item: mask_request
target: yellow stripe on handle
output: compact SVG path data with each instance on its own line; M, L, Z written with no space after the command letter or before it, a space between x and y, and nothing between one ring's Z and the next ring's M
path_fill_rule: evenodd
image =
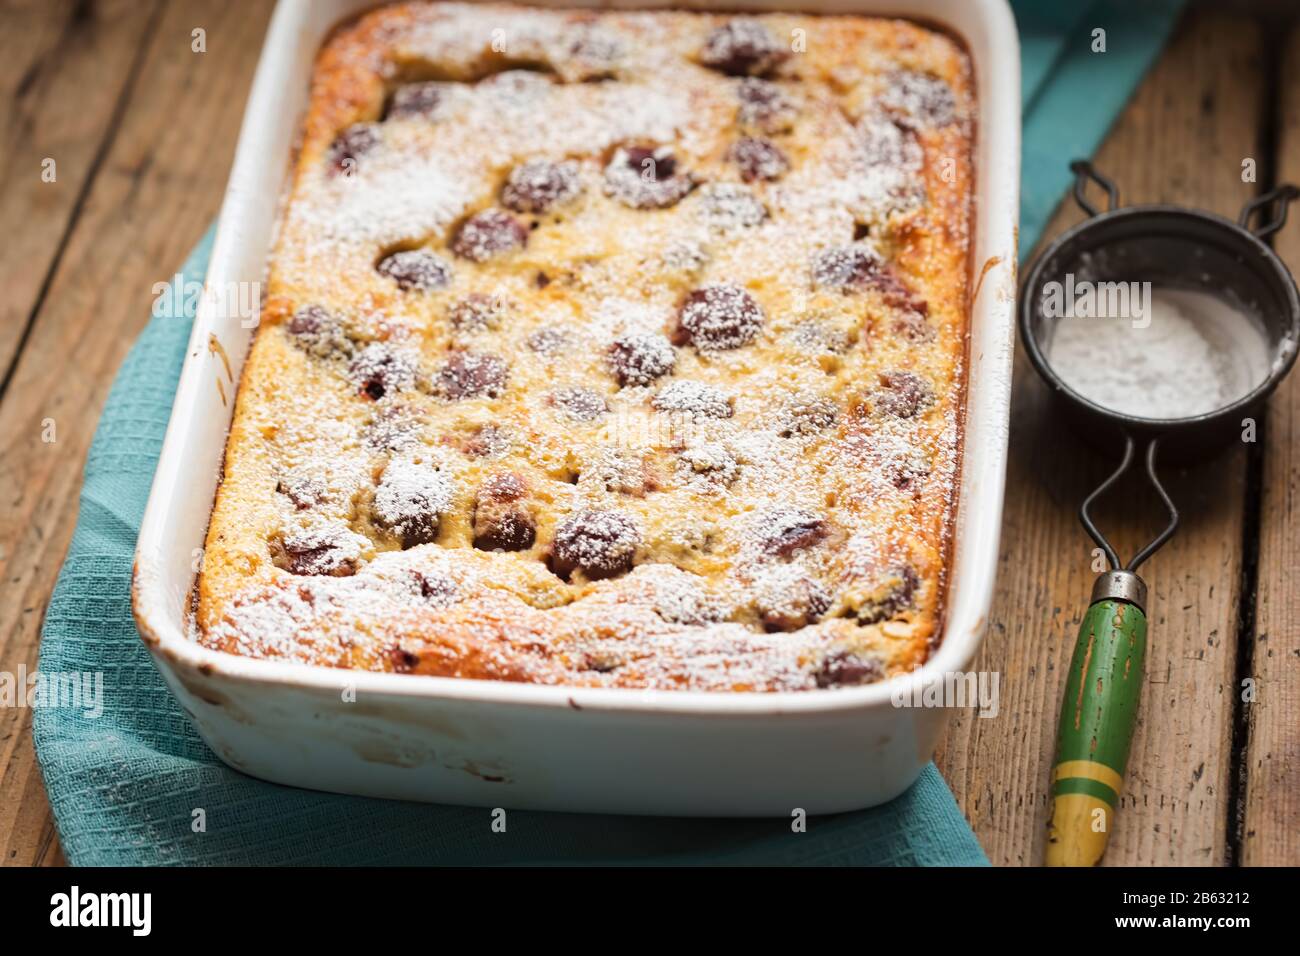
M1084 760L1068 760L1057 764L1052 773L1052 782L1076 778L1088 779L1103 783L1118 794L1122 791L1123 779L1114 769L1103 764Z

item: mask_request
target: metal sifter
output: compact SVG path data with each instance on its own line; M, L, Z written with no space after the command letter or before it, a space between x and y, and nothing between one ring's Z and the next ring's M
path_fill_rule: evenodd
M1236 223L1208 212L1165 205L1119 207L1118 188L1085 161L1075 161L1074 199L1090 217L1052 242L1026 272L1019 301L1019 331L1031 363L1053 392L1061 410L1091 444L1119 459L1118 467L1082 502L1079 519L1105 556L1109 569L1098 576L1077 637L1061 709L1051 789L1053 804L1046 853L1047 865L1096 865L1104 854L1123 783L1142 686L1147 632L1147 586L1136 570L1174 534L1180 516L1158 477L1156 459L1186 461L1206 456L1237 438L1294 363L1300 338L1300 298L1291 274L1263 240L1285 225L1288 204L1300 194L1295 186L1283 185L1245 204ZM1258 333L1258 342L1211 319L1206 331L1218 336L1216 347L1205 350L1211 359L1232 359L1257 345L1267 364L1235 394L1185 415L1147 395L1139 375L1108 391L1092 386L1115 371L1106 364L1140 362L1143 337L1135 334L1127 345L1107 340L1104 327L1089 326L1096 351L1092 362L1067 368L1055 345L1080 317L1070 314L1074 299L1062 300L1061 289L1075 289L1081 281L1090 289L1156 288L1223 303L1225 310L1248 321ZM1167 526L1125 564L1094 521L1092 507L1137 461L1168 512ZM1090 180L1104 189L1109 199L1105 212L1094 207L1084 193ZM1257 212L1265 221L1252 228Z

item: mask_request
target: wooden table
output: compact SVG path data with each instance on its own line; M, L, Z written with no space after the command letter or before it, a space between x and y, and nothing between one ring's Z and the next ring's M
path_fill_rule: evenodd
M6 104L0 135L0 378L0 672L35 667L42 615L74 525L82 464L113 374L149 313L153 283L167 280L217 212L271 3L210 0L0 0L0 101ZM1300 412L1300 374L1275 396L1255 444L1235 447L1214 461L1169 477L1186 519L1177 537L1144 570L1153 594L1147 683L1127 787L1107 861L1112 864L1300 864ZM1041 861L1056 714L1063 676L1091 581L1089 542L1078 525L1074 509L1107 468L1048 416L1039 384L1019 357L998 591L980 667L1001 672L1001 711L993 720L957 713L937 762L995 864L1031 864ZM1282 180L1300 181L1300 69L1300 26L1257 15L1197 9L1186 15L1171 43L1095 159L1122 186L1124 200L1187 203L1234 216L1245 200ZM59 865L62 858L32 749L28 709L0 710L0 859L11 864ZM1102 519L1128 551L1157 524L1155 503L1136 490L1105 503ZM1300 223L1277 236L1278 251L1300 272ZM1049 228L1053 234L1080 218L1064 208ZM1256 159L1257 182L1241 182L1244 158ZM1241 686L1248 677L1256 686L1255 702L1243 704ZM206 53L192 50L195 29L205 30ZM41 179L46 158L55 160L55 182ZM50 418L56 441L42 440Z

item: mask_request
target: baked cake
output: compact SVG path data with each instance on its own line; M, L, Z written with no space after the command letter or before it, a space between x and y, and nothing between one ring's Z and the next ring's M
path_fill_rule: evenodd
M299 151L267 279L260 324L242 378L196 596L195 639L227 652L337 667L573 685L762 691L839 688L909 671L927 657L940 623L963 405L974 110L969 60L953 38L906 21L841 16L572 11L485 4L413 3L382 7L336 29L318 56Z

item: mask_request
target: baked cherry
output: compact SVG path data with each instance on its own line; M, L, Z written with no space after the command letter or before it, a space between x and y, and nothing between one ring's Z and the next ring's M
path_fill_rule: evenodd
M765 629L769 631L794 631L817 622L826 612L832 603L830 594L820 583L807 576L796 574L776 574L759 584L756 606Z
M790 56L789 52L763 23L752 19L741 18L732 20L708 33L699 55L700 62L709 67L731 75L762 75L768 73Z
M906 491L915 489L919 481L929 475L932 470L930 461L918 450L912 454L906 454L896 457L889 461L887 469L891 483L900 490Z
M624 51L622 41L613 34L594 26L589 26L582 29L573 39L568 48L569 59L559 66L562 76L583 81L592 81L611 77Z
M414 359L406 353L400 352L383 342L373 342L356 355L349 364L349 375L358 387L361 393L376 401L380 400L390 393L411 388L416 381L416 367Z
M907 309L899 312L893 319L892 326L894 333L911 342L919 343L933 340L937 330L927 321L928 304L922 300L918 300L921 310Z
M441 516L451 506L452 488L446 477L430 465L403 459L394 459L386 466L375 493L372 510L375 523L400 537L406 548L436 540Z
M956 97L950 85L938 77L930 74L907 70L900 70L889 74L885 79L885 86L880 98L880 103L902 123L921 128L939 128L953 123L957 117Z
M885 266L883 259L872 249L863 245L851 245L826 249L816 255L812 263L812 279L814 287L851 291L857 291L867 288L884 272Z
M489 476L484 482L479 491L479 500L491 500L499 502L510 502L519 500L527 494L527 486L520 476L512 472L501 472Z
M782 410L780 427L777 434L782 438L807 437L812 436L829 428L836 423L838 416L838 407L833 401L813 396L799 396L794 399Z
M459 351L453 353L437 374L434 384L434 390L443 397L452 400L457 400L481 397L496 398L503 392L508 375L508 367L503 359L494 354Z
M884 669L878 660L842 648L827 654L814 673L814 677L817 687L824 689L833 687L858 685L876 682L884 676Z
M490 511L481 507L476 510L473 527L473 544L476 549L493 551L523 551L532 547L536 538L536 520L526 511L517 507L493 506Z
M880 412L899 418L911 418L931 405L934 398L933 392L929 385L916 373L904 370L892 370L881 373L879 377L882 387L873 395L873 407Z
M536 537L536 523L532 514L521 502L527 492L526 485L518 475L511 473L500 473L491 476L484 482L476 495L472 522L474 547L482 550L521 551L532 547Z
M472 458L499 458L509 453L513 448L514 443L508 432L494 425L482 425L458 443L463 453Z
M388 118L402 118L417 117L430 118L434 115L444 96L445 84L438 82L423 82L404 85L395 90L390 101L387 113Z
M717 596L695 582L693 576L681 571L682 578L669 579L656 588L654 607L656 614L667 622L690 626L700 626L722 620L726 613L725 605Z
M305 351L320 358L329 358L350 354L353 346L342 321L319 305L308 305L300 308L293 314L286 328L296 344Z
M486 209L472 216L463 223L452 243L452 251L460 257L480 263L502 254L521 248L527 244L528 229L511 215L499 209Z
M377 264L376 269L380 274L395 281L401 291L431 291L444 288L450 284L453 276L451 268L439 257L424 250L403 250L388 255Z
M626 166L643 174L649 180L665 180L673 178L678 173L678 163L672 150L667 147L632 146L625 149Z
M403 405L382 405L376 414L362 429L362 438L366 446L374 450L391 452L400 450L415 443L422 425L421 421L415 412Z
M465 298L453 304L448 313L449 320L454 328L463 332L475 332L499 329L505 317L511 310L510 300L498 295L483 293L472 293Z
M680 478L688 485L698 490L710 490L731 484L739 477L741 466L731 451L717 441L689 445L678 452L677 470Z
M913 129L901 125L892 117L877 111L872 111L863 116L856 126L859 143L859 155L864 165L886 167L896 174L920 171L924 160L924 151ZM897 188L906 181L901 177Z
M369 123L356 123L341 131L332 142L328 150L329 162L336 173L349 176L356 172L359 159L379 145L380 137L377 125Z
M833 247L814 256L811 271L814 288L836 290L846 293L855 293L872 290L878 293L886 306L895 311L893 329L913 341L923 341L932 337L935 330L925 321L929 311L928 303L905 284L872 248L857 243L851 246Z
M562 353L571 343L571 337L565 330L552 327L545 327L532 332L527 338L526 343L529 349L541 355L549 357Z
M755 137L745 137L736 141L728 152L728 159L738 167L742 178L747 182L760 181L774 181L782 177L790 168L789 160L781 150L769 140Z
M737 88L738 109L737 118L739 124L770 134L788 132L797 116L797 109L794 103L777 84L757 78L746 78L741 80Z
M664 249L660 256L661 266L672 273L678 273L692 277L698 276L712 258L706 247L699 241L687 238L672 241Z
M813 355L829 354L834 355L841 355L851 350L854 339L850 331L832 324L814 319L799 322L791 332L791 338L795 346L803 353Z
M611 449L595 459L583 475L584 480L589 478L595 487L602 488L609 493L641 497L660 488L661 484L650 457L616 449Z
M919 578L914 568L909 564L904 563L887 569L879 576L874 591L855 608L855 616L860 623L871 624L890 619L903 612L915 608L916 592L919 586Z
M929 309L928 303L914 292L889 269L884 269L870 279L869 284L880 293L885 304L904 313L914 313L923 318L928 315Z
M280 567L296 575L348 576L354 573L360 556L359 537L345 528L323 527L284 533L273 548L274 562Z
M688 295L679 312L678 321L678 336L684 341L688 341L705 350L722 350L739 348L754 340L763 325L764 314L756 300L744 289L733 284L717 284L700 287Z
M630 333L615 340L609 348L608 359L610 367L620 386L644 386L673 371L676 363L676 351L666 337L657 333Z
M581 191L577 162L567 161L558 163L546 160L530 160L514 168L509 175L501 193L502 206L517 212L540 214L577 197Z
M419 664L420 658L417 653L403 648L395 643L387 648L386 652L393 673L412 673Z
M667 147L632 146L617 149L604 172L606 193L625 205L639 209L665 208L675 205L695 187L697 181L690 174L682 171L671 149Z
M425 602L436 607L446 607L461 600L462 596L455 581L446 575L427 570L411 570L413 588Z
M288 329L291 334L300 337L313 337L319 334L326 327L337 322L333 315L321 306L315 305L307 305L296 310L289 322Z
M287 497L298 510L306 510L322 503L327 495L327 484L319 477L297 469L287 473L278 481L276 490Z
M580 570L588 579L594 580L612 577L628 570L632 567L636 550L641 540L639 529L632 518L622 512L589 510L575 513L564 520L557 529L551 555L551 568L557 575L566 578L576 570Z
M766 510L757 531L758 543L764 552L773 556L787 558L795 553L813 547L828 535L827 521L821 516L809 510L790 507L777 507Z

